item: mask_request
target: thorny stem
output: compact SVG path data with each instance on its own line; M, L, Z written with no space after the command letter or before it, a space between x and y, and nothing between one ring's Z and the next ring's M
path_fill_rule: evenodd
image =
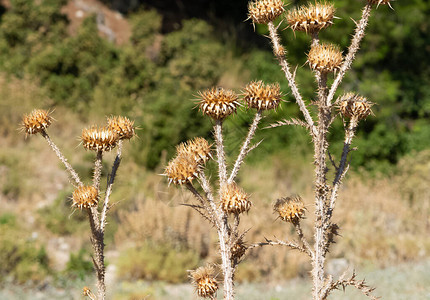
M205 200L200 193L196 190L192 184L187 182L186 184L186 188L196 197L202 206L207 212L209 214L210 218L208 218L205 214L205 218L207 218L213 225L217 227L219 223L218 217L217 216L216 211L213 211L213 207L208 207L206 203L205 204Z
M302 231L301 226L299 222L297 222L294 224L296 232L301 241L302 241L303 245L307 252L309 256L313 259L314 257L314 253L312 250L312 249Z
M258 110L251 125L249 129L248 134L242 146L239 154L237 158L232 171L228 180L228 184L231 184L234 180L237 175L238 172L245 157L249 151L249 146L258 126L258 125L262 118L262 111Z
M97 283L98 295L97 299L101 300L105 299L106 290L105 281L105 276L104 253L104 233L100 229L100 225L98 217L98 212L96 207L91 207L88 211L89 218L91 231L92 234L91 238L91 242L94 252L95 256L93 257L93 261L95 268L97 279Z
M216 143L217 156L218 160L219 172L220 188L221 190L226 183L227 181L227 176L226 161L224 147L222 131L222 122L224 121L216 119L218 120L215 120L214 131L214 135Z
M100 192L100 185L102 169L102 163L103 151L97 151L97 154L94 167L93 184L93 186L98 190L96 191Z
M270 37L272 43L273 51L281 67L284 72L293 95L294 96L299 107L311 131L313 137L317 135L317 131L315 127L311 116L301 95L299 91L293 75L290 70L289 65L286 59L285 55L283 55L284 51L282 51L283 47L281 46L279 37L277 33L277 29L273 23L269 21L268 26Z
M231 251L229 243L229 239L227 219L225 217L221 225L218 229L218 233L220 244L220 250L222 262L222 266L224 278L224 299L229 300L234 300L234 288L233 277L234 273L233 264L231 258Z
M367 26L372 7L373 4L367 3L363 10L361 19L357 25L351 44L348 49L348 52L338 74L335 79L330 89L329 95L327 100L331 102L334 97L334 95L340 84L346 72L351 66L353 61L354 61L355 55L358 50L360 46L360 43L365 34L365 30Z
M66 168L66 169L75 182L77 186L82 186L83 184L80 179L77 173L73 168L68 162L66 158L64 156L59 149L51 139L45 130L41 130L41 134L46 140L49 145L53 150L57 156L59 158Z
M288 241L284 241L278 240L274 241L267 239L266 238L266 242L255 243L250 245L247 249L247 251L257 247L261 247L269 245L273 246L274 245L286 246L292 248L290 249L295 249L300 251L309 255L308 251L304 248L297 244L293 242Z
M121 162L121 158L123 142L122 140L119 140L118 145L117 154L115 160L113 164L111 173L109 177L105 195L105 198L103 203L103 207L101 215L101 224L100 222L101 231L104 232L106 224L106 219L107 213L109 209L109 202L110 196L112 192L112 188L116 177L116 174Z
M331 105L326 102L327 88L327 73L320 73L320 77L318 83L318 131L315 141L314 147L315 155L315 163L316 167L315 172L316 176L315 183L315 204L316 206L315 237L313 267L312 273L313 281L313 299L319 299L320 292L323 286L324 278L324 269L325 257L324 253L325 239L324 230L325 212L325 208L327 204L327 198L328 190L326 174L327 174L327 168L326 157L328 145L327 138L328 128L327 128L331 113Z
M345 175L347 171L347 157L350 151L350 147L353 139L355 135L356 127L357 129L358 122L356 118L352 118L349 123L348 127L345 131L345 136L344 145L339 166L337 170L333 184L328 211L328 217L330 218L334 209L338 193L338 189L341 183L342 179Z

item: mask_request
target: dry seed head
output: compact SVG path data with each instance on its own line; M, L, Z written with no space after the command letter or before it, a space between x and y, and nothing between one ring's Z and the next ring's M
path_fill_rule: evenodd
M88 150L99 151L109 151L114 148L117 144L119 138L118 134L108 127L101 127L93 126L83 130L82 133L81 138L84 148Z
M243 241L241 237L231 248L230 250L231 252L231 258L237 260L238 260L243 257L247 249L247 247L245 243Z
M218 283L215 277L215 271L213 266L208 265L204 267L199 267L198 269L191 271L189 276L195 288L195 290L198 296L206 298L210 298L214 297L218 289Z
M358 95L354 93L350 92L343 95L336 101L339 103L339 109L342 115L347 118L351 118L355 117L357 120L361 120L365 118L372 112L371 109L373 103L369 101L364 97Z
M337 46L330 44L319 44L312 47L308 54L308 62L311 68L325 73L329 72L333 72L337 71L340 67L342 63L343 59L342 53Z
M22 123L24 129L26 134L35 134L40 132L48 128L52 122L52 118L49 111L41 109L34 109L30 114L26 115L24 115Z
M245 193L243 189L239 188L235 183L232 183L223 188L221 196L221 207L224 212L228 213L232 213L236 215L244 212L248 212L251 206L251 202L249 199L249 195Z
M284 4L282 0L257 0L253 1L250 1L248 5L248 19L251 19L255 23L262 24L266 24L274 20L284 12Z
M312 33L317 32L332 25L335 11L334 5L332 4L314 3L316 4L311 4L290 10L287 14L286 19L291 28L295 31L303 31L307 33Z
M108 118L108 128L112 130L114 132L118 134L120 140L121 139L131 139L135 134L134 121L129 120L127 117L119 116L113 116Z
M245 102L247 103L249 108L254 108L259 110L263 110L276 109L281 101L281 96L280 87L278 83L265 85L262 81L253 81L246 86L243 94Z
M277 201L274 206L274 211L279 214L279 218L287 222L298 223L304 216L306 208L305 207L302 199L299 195L289 197L277 199Z
M83 208L89 208L93 206L96 206L98 202L98 193L97 189L93 186L81 186L77 188L73 192L72 196L73 202L72 206L75 207L82 209Z
M167 176L169 183L177 184L181 185L191 181L197 177L200 170L201 166L192 155L179 155L173 159L169 162L165 169L164 175Z
M215 119L221 120L230 115L236 112L237 108L240 104L238 101L238 96L233 91L224 89L219 87L214 87L212 88L198 93L200 97L199 106L202 112L207 115Z
M177 152L177 156L181 156L183 155L192 157L199 164L203 164L207 162L211 157L211 146L208 141L201 137L197 137L192 140L187 141L187 142L179 144L176 148Z

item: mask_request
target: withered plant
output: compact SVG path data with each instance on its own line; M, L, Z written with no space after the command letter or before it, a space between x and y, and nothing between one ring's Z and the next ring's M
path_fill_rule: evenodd
M251 208L250 196L234 181L247 154L259 144L250 145L265 110L276 109L281 101L280 85L276 84L265 84L261 81L250 83L245 87L241 99L235 92L218 87L199 92L199 101L198 105L203 114L211 118L213 122L213 135L215 142L217 171L218 181L213 188L205 173L205 163L212 158L211 150L213 146L207 140L199 137L176 146L177 154L168 164L164 173L170 184L181 185L187 188L195 197L196 203L186 205L194 209L217 230L219 243L219 252L221 259L220 269L223 275L224 299L234 299L234 274L237 266L243 258L247 248L244 238L246 231L239 231L240 216ZM231 167L227 166L224 144L223 125L226 118L235 113L240 105L241 101L245 102L249 109L256 109L255 116L234 163ZM213 266L206 266L190 272L190 276L195 286L197 295L202 297L215 299L218 286ZM196 180L200 188L195 184Z
M349 167L349 155L358 124L371 113L372 103L365 98L352 92L345 93L334 100L337 91L346 73L351 67L364 35L372 9L382 4L390 6L390 0L365 0L361 18L357 23L350 45L344 56L338 46L320 41L319 36L320 31L334 24L335 14L335 5L327 2L317 2L289 10L285 15L284 21L275 25L275 20L285 12L283 0L255 0L248 4L249 18L254 23L267 24L273 52L286 78L292 94L303 115L303 119L285 119L269 127L276 127L286 125L302 126L308 131L314 146L314 155L315 175L314 182L315 202L314 235L312 239L305 236L300 225L305 213L305 208L300 195L278 199L274 208L280 219L292 224L295 228L299 241L279 240L270 240L252 246L275 245L283 245L302 252L309 256L312 265L313 299L326 299L333 290L353 286L370 298L375 299L371 294L373 290L365 282L356 279L355 272L349 276L345 273L337 279L325 273L326 256L340 228L332 219L340 187ZM301 31L311 36L311 43L307 58L307 63L313 72L317 87L315 99L306 102L302 97L295 79L295 73L291 72L287 53L277 32L282 24L286 24L296 34ZM333 122L338 116L342 119L345 131L344 146L337 163L329 151L328 132ZM332 75L335 79L328 85ZM316 110L310 108L311 104Z
M103 300L106 296L105 274L104 251L104 235L107 222L107 214L112 205L109 203L111 194L117 171L120 165L122 152L123 140L131 139L135 134L134 122L123 116L109 117L105 126L101 127L97 126L93 126L82 131L81 140L83 147L87 150L94 151L96 155L93 172L93 180L91 184L87 185L82 182L78 174L70 164L57 146L51 139L47 132L47 128L51 125L53 119L49 111L40 109L35 109L29 114L23 117L22 127L27 136L40 133L64 165L71 179L70 181L74 188L72 196L72 207L80 210L84 210L88 213L91 232L90 238L94 253L92 258L97 279L97 296L87 287L83 287L83 295L93 299ZM104 152L110 151L116 147L117 149L117 154L112 166L111 172L107 177L107 187L102 196L100 185L102 176L102 161ZM103 201L99 200L103 195Z

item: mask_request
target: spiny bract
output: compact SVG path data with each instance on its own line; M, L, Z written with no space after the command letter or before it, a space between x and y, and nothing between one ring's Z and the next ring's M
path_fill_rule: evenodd
M307 33L312 33L317 32L332 25L335 11L333 4L329 4L315 3L316 4L311 4L290 10L287 14L286 19L291 28L296 31L303 31Z
M215 119L221 120L232 114L236 112L237 108L240 104L238 101L238 96L233 91L224 89L219 87L215 87L198 93L200 97L199 102L199 106L202 112L207 115Z
M281 101L281 96L280 87L278 83L265 85L262 81L253 81L246 86L243 94L244 96L244 100L248 105L248 107L257 109L262 110L276 109Z
M49 111L41 109L34 109L30 114L26 115L24 115L22 123L24 131L28 134L35 134L40 132L46 129L50 126L52 122L52 118Z
M371 108L374 104L366 99L366 98L351 92L343 95L336 101L339 103L339 109L342 115L347 118L351 118L355 117L357 120L361 120L365 118L372 112Z
M108 124L108 128L110 129L118 135L120 139L131 139L135 134L134 121L129 120L127 117L119 116L112 116L107 119Z
M255 23L262 24L266 24L274 20L284 12L284 4L282 0L257 0L249 2L248 7L248 19L251 19Z
M236 215L244 212L248 212L251 206L251 202L249 199L249 195L245 193L243 189L239 188L235 183L232 183L223 188L221 196L221 207L224 212L228 213L232 213Z
M84 148L88 150L99 151L109 151L114 148L117 144L119 138L118 134L114 132L114 131L107 127L101 127L93 126L83 130L82 133L81 138Z
M73 192L72 196L73 202L72 206L82 209L83 208L89 208L93 206L96 206L98 202L98 193L97 189L93 186L81 186L77 188Z
M278 214L280 219L287 222L296 223L302 218L304 218L305 211L305 207L301 197L299 195L283 198L278 199L274 206L274 211Z
M308 62L311 68L318 71L327 73L328 72L334 72L338 70L343 62L343 58L342 53L337 46L330 44L319 44L312 47L308 54Z
M215 271L213 266L208 265L204 267L199 267L197 270L191 271L189 276L195 288L195 290L198 296L206 298L210 298L214 296L218 289L218 283L215 277Z

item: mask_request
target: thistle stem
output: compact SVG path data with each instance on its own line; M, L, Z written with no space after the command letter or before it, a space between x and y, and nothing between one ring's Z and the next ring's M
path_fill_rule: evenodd
M344 62L340 68L339 72L336 77L330 89L327 101L330 102L333 100L335 93L343 79L347 71L351 66L357 52L360 46L360 43L363 38L365 34L365 29L366 29L372 8L372 4L367 3L363 10L361 19L357 25L351 44L348 49L348 53L345 57Z
M290 70L289 65L285 56L279 54L283 52L279 50L282 48L279 37L277 33L277 29L273 23L274 22L269 22L268 27L270 35L270 38L272 42L273 51L277 59L279 64L284 72L293 95L295 98L300 110L304 116L305 119L310 128L312 136L317 136L317 131L309 111L307 108L305 103L299 91L293 75Z
M239 154L237 158L232 171L228 180L228 184L231 184L234 180L237 175L243 161L245 157L249 152L248 149L253 137L254 137L258 125L262 118L262 111L258 110L251 125L249 129L248 134L242 146Z

